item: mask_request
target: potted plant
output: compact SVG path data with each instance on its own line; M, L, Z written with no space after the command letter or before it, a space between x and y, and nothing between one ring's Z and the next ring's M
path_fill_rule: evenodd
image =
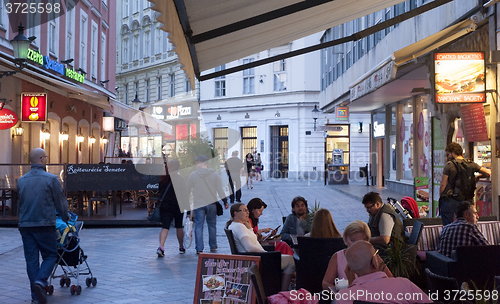
M382 252L380 254L384 262L391 271L394 277L402 277L409 278L414 275L418 275L419 269L417 265L416 256L416 246L412 245L408 245L402 241L398 239L392 239L387 248Z

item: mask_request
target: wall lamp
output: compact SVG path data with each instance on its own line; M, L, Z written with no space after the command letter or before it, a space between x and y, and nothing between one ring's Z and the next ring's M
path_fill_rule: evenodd
M63 131L60 135L61 140L64 141L68 140L69 138L69 134L67 132Z
M276 111L275 116L276 118L280 117L280 112L278 111Z
M14 55L14 59L13 61L16 67L21 71L27 64L27 59L29 46L32 41L36 39L36 37L32 37L28 38L24 35L24 27L21 23L18 27L18 34L10 41L12 45ZM14 75L18 71L0 71L0 78L4 76L8 77Z
M24 129L21 125L21 124L13 129L12 138L14 138L16 136L22 136L24 131Z
M45 130L42 130L42 136L44 140L49 140L50 138L50 133L47 129L43 129Z
M363 132L363 122L358 122L358 132L361 133Z
M90 144L94 144L96 142L96 138L95 137L91 135L89 138L89 140Z
M102 136L101 140L103 144L107 144L108 140L107 138L103 137Z
M78 133L77 138L78 143L82 143L84 140L84 136L80 134L79 135Z
M103 85L109 82L109 79L107 80L100 81L101 85Z
M249 119L250 117L250 116L247 112L245 115L245 119Z
M220 114L219 114L216 119L219 120L221 120L221 118Z
M73 62L75 60L72 58L69 59L61 61L61 63L65 64L69 64Z
M78 71L82 73L83 74L87 74L87 72L86 72L81 68L79 68L75 71Z

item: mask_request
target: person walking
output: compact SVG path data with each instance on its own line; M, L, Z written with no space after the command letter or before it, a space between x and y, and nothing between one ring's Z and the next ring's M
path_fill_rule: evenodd
M248 190L249 188L249 186L248 183L250 179L250 186L252 190L253 188L253 174L254 158L252 154L253 147L252 147L250 152L245 156L246 167L247 173L246 184Z
M46 152L40 148L35 148L30 153L31 170L19 179L17 184L19 199L19 229L22 239L26 264L26 268L31 287L32 303L47 303L46 293L45 289L48 285L48 279L58 258L57 249L56 216L56 209L63 221L68 222L68 204L57 176L46 171L46 166L48 159ZM38 263L40 253L42 257L42 264Z
M180 165L178 159L174 159L169 161L165 167L166 171L166 175L162 176L159 183L160 205L160 216L162 224L162 229L159 236L159 246L157 250L158 257L164 257L164 246L172 220L175 220L175 225L177 237L179 245L179 253L183 255L186 251L183 244L184 237L183 222L183 214L184 208L189 208L189 203L187 200L187 187L186 182L178 172ZM183 210L180 209L180 205L184 206Z
M255 165L256 177L256 181L262 181L262 177L261 173L262 169L262 160L260 154L261 153L257 153L255 159Z
M229 179L230 195L230 204L234 203L236 198L236 202L241 202L241 195L242 197L241 188L241 180L240 176L243 166L242 160L238 156L239 152L236 150L232 152L232 157L225 161L225 169Z
M222 188L222 183L218 174L213 170L208 168L207 163L209 159L206 155L198 155L195 159L197 169L189 175L187 183L188 185L188 194L192 191L193 195L194 213L195 236L196 250L197 254L202 253L204 249L203 231L204 227L204 222L206 219L209 235L209 244L211 252L216 252L217 248L216 222L217 214L217 194L222 201L223 199L225 210L229 207L225 194Z
M474 162L466 161L463 156L463 150L460 144L452 141L445 149L448 162L446 164L443 171L440 188L440 192L439 209L443 226L445 226L453 222L456 209L459 203L463 201L467 201L472 202L474 197L475 185L479 178L488 177L491 175L491 171L479 165ZM478 171L480 173L476 178L473 174ZM466 173L465 182L461 172ZM468 168L467 171L464 167Z

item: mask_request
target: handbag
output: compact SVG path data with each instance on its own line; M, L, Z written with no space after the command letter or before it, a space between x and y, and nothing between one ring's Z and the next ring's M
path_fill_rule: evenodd
M223 215L223 208L219 201L220 200L216 200L215 202L216 208L216 212L217 216L219 216ZM210 192L210 188L207 183L205 179L202 178L203 182L204 182L207 189L211 194L212 196L212 192ZM217 197L217 193L216 195L215 199Z
M153 222L161 222L161 215L160 210L161 204L163 200L171 185L171 183L168 184L167 188L159 201L159 202L155 209L150 215L148 218L148 221Z
M190 247L192 242L193 226L194 223L193 222L191 219L191 215L186 212L186 214L184 217L184 221L183 225L184 235L183 244L185 249L191 248Z

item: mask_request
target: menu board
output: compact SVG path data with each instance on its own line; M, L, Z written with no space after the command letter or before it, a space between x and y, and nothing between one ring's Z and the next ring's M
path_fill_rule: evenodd
M467 142L473 142L488 141L488 135L486 122L484 108L482 104L470 104L461 107L462 114L462 118L463 122L465 135Z
M432 212L432 217L437 215L438 200L440 196L439 192L444 166L446 163L445 142L441 127L441 121L433 117L432 120L432 139L433 161L432 188L432 205L430 208Z
M200 253L198 260L198 266L193 304L238 304L243 303L256 304L256 299L250 274L247 270L255 264L260 265L260 256L233 255L217 254L208 254Z

